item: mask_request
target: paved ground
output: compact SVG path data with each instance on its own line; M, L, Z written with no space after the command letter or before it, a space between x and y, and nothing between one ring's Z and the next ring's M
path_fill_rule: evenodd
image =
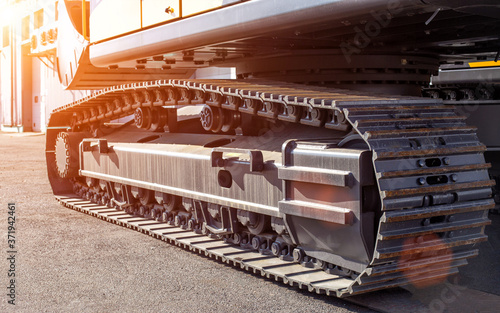
M46 176L44 154L44 137L0 133L0 288L0 312L235 312L373 312L348 302L330 297L313 295L275 283L191 253L147 236L97 219L63 207L54 199ZM9 202L16 202L16 245L17 251L15 267L16 281L16 307L7 303L8 270L7 237L8 218L7 207Z
M45 172L44 139L42 135L0 133L0 288L0 312L139 312L176 312L180 311L199 312L372 312L344 300L302 292L229 267L141 234L62 207L54 200ZM422 306L429 312L466 312L496 310L500 305L500 243L500 216L493 217L494 226L486 229L491 241L481 244L480 258L471 260L472 265L463 269L458 277L453 278L454 285L444 284L431 289L415 290L411 294L403 290L392 290L350 299L387 312L422 312ZM10 201L16 203L16 240L15 273L16 307L7 303L9 290L7 233L8 221L7 205Z

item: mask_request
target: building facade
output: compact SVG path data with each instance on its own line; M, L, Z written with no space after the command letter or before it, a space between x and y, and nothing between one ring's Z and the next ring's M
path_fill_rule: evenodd
M57 53L58 19L58 1L50 0L2 0L0 4L0 121L1 131L21 132L26 131L44 132L47 124L50 113L53 109L77 100L87 95L92 91L84 90L66 90L61 82L57 68L58 64ZM235 78L235 69L225 68L209 68L196 71L192 78Z
M88 91L75 91L65 90L60 83L57 71L56 47L58 14L57 9L58 1L42 0L35 0L15 1L1 1L0 8L1 45L0 52L0 116L1 130L18 132L27 131L44 132L50 112L57 107L76 100L88 94Z

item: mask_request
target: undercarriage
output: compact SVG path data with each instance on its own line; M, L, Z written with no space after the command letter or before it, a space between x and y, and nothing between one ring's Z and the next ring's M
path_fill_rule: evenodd
M485 240L484 227L489 224L487 212L495 206L490 192L495 183L488 175L489 164L484 161L485 146L478 141L475 128L467 126L457 110L438 99L376 95L362 92L249 79L245 80L166 80L126 85L105 89L54 111L48 124L46 152L49 178L56 197L68 206L129 227L149 227L146 232L208 255L214 255L243 268L321 293L333 294L340 297L407 284L423 286L443 280L477 254L476 244ZM130 121L118 124L111 121L133 115ZM214 247L228 250L219 254Z

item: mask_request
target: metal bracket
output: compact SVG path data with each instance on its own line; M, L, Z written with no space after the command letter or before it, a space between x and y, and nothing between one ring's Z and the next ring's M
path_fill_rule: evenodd
M195 209L200 209L203 216L204 222L204 227L209 231L214 234L219 235L225 235L234 233L239 231L238 227L237 210L234 208L224 206L220 207L221 221L221 228L219 228L209 225L210 217L207 206L202 204L201 201L195 201Z
M106 189L108 193L108 195L111 199L112 203L116 206L120 207L121 209L125 209L128 207L132 206L131 202L126 202L133 199L127 196L127 186L121 186L121 190L125 201L121 202L117 200L118 196L114 188L111 184L111 182L107 181L106 184ZM130 191L130 187L128 185L128 192Z
M234 148L222 148L214 148L211 153L211 161L212 167L223 167L225 164L225 160L223 157L223 153L232 153L245 154L249 155L250 159L250 172L261 172L264 168L264 164L262 152L259 150L242 149Z
M108 144L107 140L105 139L91 139L87 138L83 140L81 144L82 146L82 152L89 152L94 150L93 146L94 147L97 146L98 148L99 153L106 154L110 152L111 148Z
M106 139L98 139L99 154L100 153L108 153L109 151L108 143Z

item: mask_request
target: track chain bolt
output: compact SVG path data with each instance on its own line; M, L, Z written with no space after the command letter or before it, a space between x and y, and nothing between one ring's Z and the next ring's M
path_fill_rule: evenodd
M303 249L299 248L295 248L292 253L294 261L298 263L300 263L304 257L305 255L305 253Z

